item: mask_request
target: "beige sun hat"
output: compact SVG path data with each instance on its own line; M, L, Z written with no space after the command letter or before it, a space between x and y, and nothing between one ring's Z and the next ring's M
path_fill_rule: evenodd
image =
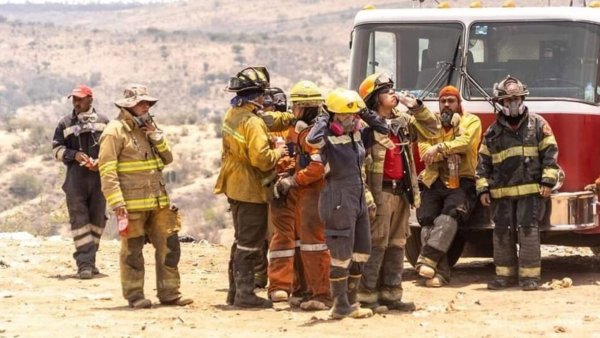
M143 85L137 84L132 84L127 87L123 92L124 98L119 100L115 101L115 106L122 108L130 108L135 106L140 102L144 101L148 102L151 107L159 100L154 97L149 95L147 87Z

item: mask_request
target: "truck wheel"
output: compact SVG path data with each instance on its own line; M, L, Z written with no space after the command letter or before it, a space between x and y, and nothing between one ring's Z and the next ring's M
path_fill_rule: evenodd
M408 239L405 249L406 258L413 267L415 266L422 247L420 232L421 232L421 227L411 227L411 235ZM448 260L451 267L455 265L460 257L462 253L465 243L465 239L459 232L455 237L454 241L448 252ZM599 251L600 253L600 247L598 247Z

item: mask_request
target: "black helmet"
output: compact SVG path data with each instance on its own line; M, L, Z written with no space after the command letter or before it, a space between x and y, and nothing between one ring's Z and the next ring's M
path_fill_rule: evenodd
M266 107L273 106L275 111L285 112L287 109L287 97L282 89L277 87L270 87L265 89L265 99L263 105Z
M227 90L231 92L241 93L250 92L264 92L266 88L270 86L270 77L266 67L248 67L238 72L235 77L231 77L227 86Z
M507 77L498 83L494 83L493 95L495 96L492 98L496 101L501 101L504 99L512 97L524 97L530 94L526 86L520 81L516 78L509 75Z

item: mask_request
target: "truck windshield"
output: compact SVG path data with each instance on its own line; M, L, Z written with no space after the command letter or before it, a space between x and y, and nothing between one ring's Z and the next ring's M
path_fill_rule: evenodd
M509 74L519 79L528 86L530 93L528 100L533 99L544 100L548 98L564 98L597 103L600 91L599 84L598 61L600 50L600 25L578 22L546 22L474 22L469 29L469 46L466 59L466 72L491 96L493 92L493 84L500 81ZM472 84L467 84L463 95L467 98L482 98L482 93L476 90Z
M426 98L437 98L437 93L441 87L449 84L456 85L460 75L455 68L461 65L463 25L458 23L413 23L409 24L378 24L364 25L356 27L354 32L352 50L352 68L350 74L350 84L352 89L357 89L365 77L376 72L385 72L392 75L398 90L407 90ZM428 91L422 92L429 86Z

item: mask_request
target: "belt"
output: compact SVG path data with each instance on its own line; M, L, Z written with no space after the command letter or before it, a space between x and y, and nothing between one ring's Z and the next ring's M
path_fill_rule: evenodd
M389 188L395 191L400 191L404 190L405 185L403 180L383 180L382 183L382 188Z

